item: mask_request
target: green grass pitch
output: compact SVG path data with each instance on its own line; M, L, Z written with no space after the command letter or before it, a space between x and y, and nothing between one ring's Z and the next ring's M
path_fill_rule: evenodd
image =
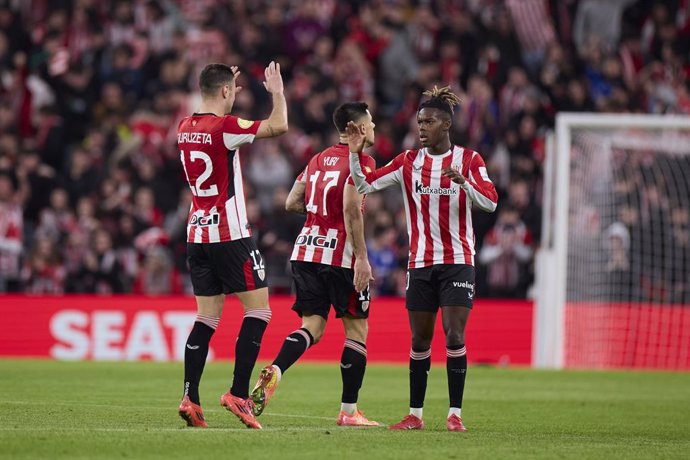
M0 458L48 458L275 459L368 459L565 458L645 459L654 458L690 458L690 373L622 372L551 372L522 369L501 369L473 366L469 371L462 416L470 433L446 433L447 394L445 368L436 366L431 369L425 409L426 430L418 432L392 432L384 428L342 428L335 425L340 399L340 375L337 364L299 363L287 372L267 410L260 418L265 430L249 430L217 404L219 395L228 389L231 373L231 363L208 364L200 392L210 430L186 428L176 412L181 392L182 364L136 363L78 363L2 360L0 364L0 405ZM407 367L370 364L360 396L360 407L372 418L388 425L396 422L407 413Z

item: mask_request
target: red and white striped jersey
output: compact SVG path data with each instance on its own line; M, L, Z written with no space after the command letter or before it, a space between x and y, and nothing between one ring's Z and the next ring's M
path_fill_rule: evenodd
M313 157L296 180L305 183L305 198L307 217L302 230L296 240L290 260L318 263L349 268L355 266L351 243L347 239L343 211L343 201L344 189L350 174L348 159L349 153L348 145L337 144L321 152ZM375 161L369 155L361 154L359 156L365 171L374 171Z
M213 114L194 114L180 121L178 129L178 142L183 169L193 196L187 228L187 243L211 243L232 241L252 236L247 216L239 152L239 145L253 142L261 122L245 120L229 115L220 117Z
M409 242L409 257L408 268L421 268L439 264L465 264L474 265L474 237L471 210L472 202L485 211L493 212L497 205L497 192L488 175L484 161L477 152L453 145L449 151L441 155L431 155L425 149L404 151L387 165L369 174L363 173L353 154L350 159L353 179L360 193L369 193L397 184L401 187L406 213ZM441 174L442 170L449 167L456 169L468 180L461 186Z

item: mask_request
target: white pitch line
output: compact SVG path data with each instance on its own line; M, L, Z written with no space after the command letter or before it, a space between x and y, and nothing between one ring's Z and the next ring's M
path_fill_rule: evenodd
M102 404L94 404L74 402L53 402L15 401L4 401L0 400L0 404L30 405L45 406L57 406L80 407L96 407L112 409L114 408L129 409L135 407L139 409L152 410L160 410L171 411L170 407L152 406L132 406L124 405ZM317 416L302 414L284 414L278 413L266 412L262 415L267 416L290 418L297 418L332 421L334 422L338 419L334 417ZM203 411L207 413L217 413L226 412L226 410L219 408L210 408Z
M290 414L286 414L272 413L266 412L262 415L271 416L281 417L294 418L299 418L314 419L332 421L334 422L338 419L335 417L326 417L320 416L304 415Z
M172 428L159 427L153 428L83 428L57 427L53 428L47 427L29 427L25 428L15 427L0 427L0 433L5 432L22 433L35 432L79 432L83 433L102 432L145 433L170 432L183 433L216 432L259 432L263 431L282 432L300 431L309 432L337 430L347 431L347 428L339 427L334 425L333 427L270 427L259 430L254 430L247 428L215 428L195 429L186 427Z

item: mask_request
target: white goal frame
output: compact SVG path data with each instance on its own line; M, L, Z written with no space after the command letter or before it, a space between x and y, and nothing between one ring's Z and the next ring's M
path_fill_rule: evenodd
M556 117L555 133L547 137L544 177L541 245L535 261L535 297L533 317L532 352L532 366L538 368L562 369L565 363L565 315L567 271L569 206L571 137L573 128L611 128L690 129L690 117L674 115L648 115L581 113L559 113Z

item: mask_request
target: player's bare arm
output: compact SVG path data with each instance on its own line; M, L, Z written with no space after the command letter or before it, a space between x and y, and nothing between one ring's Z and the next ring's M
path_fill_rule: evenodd
M302 214L306 214L305 194L306 184L307 183L296 180L293 185L287 197L285 207L287 211Z
M361 292L366 289L370 281L374 280L368 258L364 235L362 209L363 195L357 192L354 186L348 184L345 186L343 198L344 219L346 231L353 248L353 252L355 256L354 273L354 284L356 292Z
M275 137L286 133L288 129L288 120L286 100L284 94L284 87L282 77L280 71L280 64L273 61L265 68L265 80L263 84L265 88L272 96L273 110L267 119L262 121L256 135L256 139L271 137Z

